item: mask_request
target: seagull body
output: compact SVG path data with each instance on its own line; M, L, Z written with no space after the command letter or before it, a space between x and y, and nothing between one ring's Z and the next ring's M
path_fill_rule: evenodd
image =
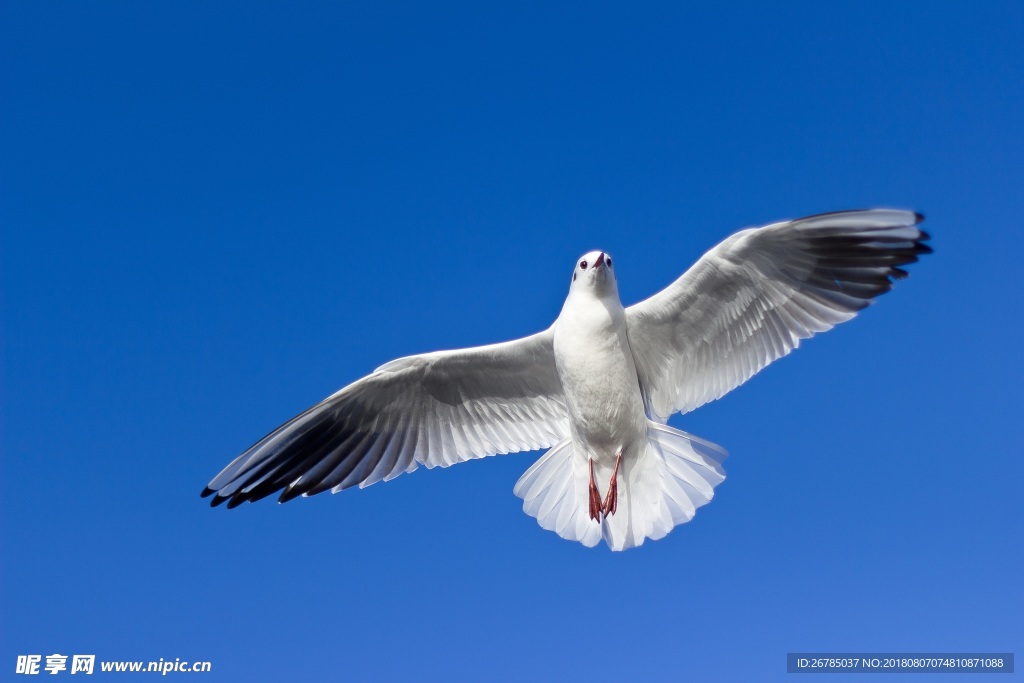
M574 457L579 460L585 456L588 467L611 486L615 478L611 473L624 455L628 464L635 458L644 435L646 419L635 368L626 333L625 311L619 299L609 260L603 252L586 254L581 261L581 273L575 274L568 298L554 326L553 345L557 372L564 391ZM609 515L613 497L606 506L595 489L594 508L588 512L597 521L599 511ZM577 283L576 278L579 274L590 280ZM594 265L587 271L588 258Z
M495 454L549 449L518 481L513 492L523 499L524 511L564 538L592 547L603 539L613 551L661 538L710 500L723 477L724 449L664 424L672 413L689 411L730 391L805 339L852 317L906 274L902 267L928 252L918 213L880 209L827 214L740 231L716 246L665 290L627 309L621 303L611 256L601 251L590 252L576 261L566 302L551 328L526 338L487 346L409 356L386 364L279 427L244 452L212 480L202 494L231 508L282 491L280 501L389 480L422 464L430 468Z

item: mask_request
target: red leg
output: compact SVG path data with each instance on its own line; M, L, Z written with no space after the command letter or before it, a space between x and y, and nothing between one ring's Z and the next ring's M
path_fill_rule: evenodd
M617 507L617 477L622 455L621 449L618 454L606 497L603 504L602 509L606 516L615 514Z
M603 507L594 476L593 461L591 458L590 461L589 506L589 514L591 519L599 521L601 512Z

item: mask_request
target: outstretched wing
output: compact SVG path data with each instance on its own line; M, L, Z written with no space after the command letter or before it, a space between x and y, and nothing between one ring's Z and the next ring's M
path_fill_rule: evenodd
M522 339L488 346L410 356L386 364L279 427L239 456L209 483L202 496L214 495L212 506L227 501L229 508L266 497L282 489L281 503L298 496L373 484L416 469L420 465L443 467L474 458L549 447L568 435L568 422L561 386L555 368L551 330Z
M930 237L916 226L924 217L909 211L883 209L829 213L737 232L711 250L665 290L626 310L628 337L651 416L664 420L675 411L688 412L733 390L771 362L789 353L803 340L851 318L908 273L900 268L932 250L922 242Z

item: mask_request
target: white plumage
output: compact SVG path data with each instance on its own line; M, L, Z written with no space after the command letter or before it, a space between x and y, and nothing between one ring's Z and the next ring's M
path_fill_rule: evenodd
M387 480L423 465L432 468L490 455L550 448L517 482L515 492L542 527L592 547L602 539L616 551L664 536L710 500L723 477L723 449L663 424L672 413L689 411L730 391L777 358L786 355L804 339L851 318L906 274L901 268L929 251L918 213L896 210L867 210L825 214L738 232L715 247L665 290L627 309L620 303L612 258L603 252L590 252L576 261L567 301L552 327L535 335L501 344L412 356L389 362L276 429L229 464L202 492L230 508L283 490L280 501Z

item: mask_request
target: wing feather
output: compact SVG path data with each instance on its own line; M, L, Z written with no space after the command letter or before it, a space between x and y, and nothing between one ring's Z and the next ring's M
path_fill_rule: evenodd
M851 318L908 273L901 268L932 250L922 242L930 237L917 227L923 217L910 211L879 209L830 213L744 230L732 235L702 257L691 269L660 293L627 309L627 330L640 381L651 415L663 420L676 411L687 412L732 390L775 360L790 353L803 340Z
M568 435L568 422L563 395L554 362L551 330L519 340L475 348L410 356L386 364L279 427L241 454L210 482L202 495L213 495L212 505L227 502L229 508L282 491L281 503L298 496L370 485L416 469L419 465L444 467L469 459L553 446Z

